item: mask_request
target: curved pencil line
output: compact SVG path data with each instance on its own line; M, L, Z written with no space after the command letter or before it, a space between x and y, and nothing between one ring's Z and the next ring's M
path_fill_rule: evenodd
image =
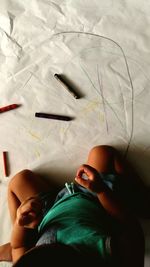
M64 32L59 32L55 34L51 37L51 39L56 36L63 34L75 34L88 35L100 38L102 38L111 42L115 44L119 47L122 53L125 63L129 79L131 87L131 129L130 136L128 142L127 147L125 151L124 157L127 157L127 154L129 150L133 136L134 120L134 92L133 83L131 77L129 68L125 53L124 54L124 50L122 48L117 42L110 38L105 36L88 32L76 31L62 31Z

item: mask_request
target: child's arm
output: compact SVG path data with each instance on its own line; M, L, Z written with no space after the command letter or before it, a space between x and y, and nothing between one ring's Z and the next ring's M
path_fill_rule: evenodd
M112 190L110 190L108 186L104 183L100 177L100 176L96 169L88 165L82 165L78 170L75 179L76 182L82 186L96 193L99 200L102 205L107 212L115 218L123 222L128 221L129 217L129 213L122 204L122 203L119 202L115 196ZM85 173L87 177L87 179L82 178L82 175Z
M15 224L14 222L11 238L12 256L13 262L17 261L27 250L34 246L37 236L37 230L36 228L40 221L41 221L42 215L42 205L39 199L35 198L30 198L21 204L17 210L16 219Z

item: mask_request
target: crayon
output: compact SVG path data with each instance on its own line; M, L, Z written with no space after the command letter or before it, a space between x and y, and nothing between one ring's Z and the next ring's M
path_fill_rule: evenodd
M8 175L8 166L7 153L6 151L3 151L3 159L4 173L5 177L9 176Z
M57 120L68 121L72 120L72 118L67 116L53 114L41 113L37 113L39 112L35 113L35 117L44 118Z
M71 87L68 83L64 78L62 75L58 74L54 74L54 76L62 85L73 97L77 99L78 98L80 97L74 92L73 88L71 88Z
M12 105L5 106L0 108L0 113L1 113L12 110L13 109L17 108L21 105L15 104L10 104Z

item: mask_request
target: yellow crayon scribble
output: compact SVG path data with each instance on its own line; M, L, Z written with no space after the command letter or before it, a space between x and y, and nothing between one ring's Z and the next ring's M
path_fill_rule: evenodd
M65 131L67 129L63 127L61 128L60 129L60 133L62 133L62 135Z
M81 113L82 112L83 114L87 113L86 114L91 111L92 111L99 105L99 101L90 101L92 102L88 103L86 107L82 109Z
M31 135L31 136L39 141L41 141L40 137L37 136L37 135L30 131L27 132Z
M99 113L99 120L100 122L104 122L105 120L104 114L103 113Z
M35 153L36 157L39 158L40 156L40 152L36 150Z

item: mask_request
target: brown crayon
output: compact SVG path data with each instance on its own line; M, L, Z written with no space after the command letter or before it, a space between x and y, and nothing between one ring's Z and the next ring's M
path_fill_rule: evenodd
M78 98L80 97L74 92L73 88L71 88L71 87L63 76L59 74L54 74L54 76L62 85L73 97L77 99Z

